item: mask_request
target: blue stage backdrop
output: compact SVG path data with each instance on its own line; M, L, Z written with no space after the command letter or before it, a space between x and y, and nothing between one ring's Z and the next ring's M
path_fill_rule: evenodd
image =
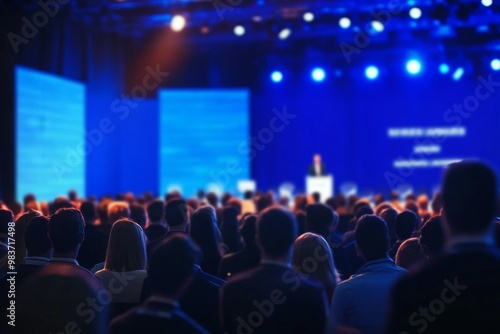
M500 74L486 69L480 73L467 73L458 81L454 81L451 75L442 75L429 65L424 72L413 78L402 70L386 73L373 81L366 80L362 71L351 69L340 78L334 77L333 72L327 69L327 76L324 82L313 82L308 76L310 69L299 68L292 73L284 71L284 80L278 84L271 82L268 75L262 75L260 86L252 97L252 123L251 136L257 136L263 129L268 128L277 108L281 112L286 105L289 123L258 151L252 162L253 175L258 181L258 187L262 189L277 188L282 182L293 182L298 190L304 190L304 177L315 153L322 154L328 172L335 175L336 193L344 182L353 181L358 185L359 195L366 195L377 191L388 194L390 190L410 186L417 192L424 191L431 193L439 185L444 166L451 162L465 158L479 158L488 161L498 172L500 164L500 152L497 147L500 142Z
M249 179L249 166L247 137L249 130L249 91L244 89L224 89L220 90L208 89L172 89L159 91L159 102L160 120L159 125L160 159L160 172L159 193L163 194L167 191L174 189L180 189L185 196L193 196L198 189L210 189L218 192L225 191L236 192L238 179Z
M66 194L69 189L74 189L81 195L85 195L85 144L84 140L85 132L85 84L69 80L53 75L18 66L16 72L16 178L17 198L20 202L26 193L35 193L38 200L53 200L56 196Z

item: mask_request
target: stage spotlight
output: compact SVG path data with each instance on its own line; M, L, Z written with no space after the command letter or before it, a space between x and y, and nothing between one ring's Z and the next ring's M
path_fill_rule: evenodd
M172 30L176 32L179 32L183 30L186 24L186 22L185 18L181 15L175 15L172 19L170 25Z
M373 80L377 78L379 74L379 69L375 66L368 66L365 70L365 75L369 80Z
M452 76L453 80L458 81L462 77L464 73L464 69L462 67L458 67L460 68L457 68L454 72Z
M325 79L326 75L324 69L317 67L311 71L311 75L312 79L316 82L321 82Z
M418 60L412 59L406 63L406 69L408 73L412 75L416 75L420 73L422 68L421 64Z
M339 21L339 26L344 29L346 29L350 27L351 25L351 20L347 17L341 17Z
M279 33L278 35L279 39L283 40L287 39L290 35L291 34L291 30L288 28L283 28Z
M308 22L312 22L314 19L314 14L310 12L307 12L303 14L303 17L304 21Z
M496 71L500 70L500 60L498 59L493 59L490 64L491 68Z
M414 19L418 19L422 16L422 12L420 8L416 7L414 7L410 9L409 13L410 17Z
M245 28L242 26L240 25L236 25L238 26L235 26L233 31L236 36L243 36L245 33Z
M383 31L384 29L384 24L379 21L372 21L371 23L371 27L374 32L379 33Z
M278 83L282 81L283 77L282 73L279 71L273 71L271 74L271 80L276 83Z
M448 74L450 69L448 64L443 63L441 64L440 64L439 68L439 72L444 75L444 74Z
M481 2L483 6L488 7L492 5L493 3L493 1L491 0L482 0Z

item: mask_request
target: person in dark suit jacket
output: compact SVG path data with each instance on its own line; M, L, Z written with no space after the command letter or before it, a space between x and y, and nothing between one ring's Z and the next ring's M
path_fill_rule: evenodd
M148 269L148 274L153 294L140 306L112 320L109 329L109 334L170 333L174 334L209 333L181 310L178 300L190 284L193 278L194 266L200 255L194 244L186 235L176 234L168 237L154 250L151 256Z
M94 203L86 201L81 204L80 209L85 220L85 239L79 251L77 259L81 266L89 270L99 263L104 262L108 243L108 237L106 234L102 233L98 226L95 225L96 213L96 209Z
M168 227L168 231L164 236L152 241L150 240L147 245L147 252L148 256L150 255L156 246L160 244L170 235L179 233L184 234L186 233L189 217L186 201L178 197L174 197L167 202L165 206L165 219Z
M223 257L220 263L219 272L219 277L226 279L231 276L244 271L252 269L258 266L260 262L260 256L261 258L260 250L256 244L255 237L257 216L253 215L248 215L244 220L240 230L242 236L245 244L243 249L235 253L228 254Z
M25 230L25 244L27 251L27 256L22 264L18 267L16 279L16 285L21 286L23 281L28 277L37 272L45 267L52 255L52 246L48 234L48 225L49 219L43 216L31 218Z
M270 207L262 212L257 223L257 240L262 252L261 265L257 268L232 277L223 288L221 296L222 322L224 331L228 333L324 333L327 308L326 295L323 287L318 283L302 278L291 269L291 260L292 246L297 234L297 223L292 213L278 207Z
M313 160L313 165L312 163L309 167L309 171L308 172L309 176L325 176L326 174L326 169L325 165L321 162L321 155L317 154L315 154Z
M449 232L448 249L442 257L438 256L419 270L399 282L393 291L392 300L393 305L387 333L490 333L500 328L500 256L492 244L491 228L495 210L497 191L497 179L491 168L482 163L474 161L465 161L450 165L445 173L442 187L443 209L443 218Z
M166 224L164 219L165 207L165 203L161 200L155 200L148 204L147 208L148 220L148 227L144 231L150 243L165 236L167 232Z

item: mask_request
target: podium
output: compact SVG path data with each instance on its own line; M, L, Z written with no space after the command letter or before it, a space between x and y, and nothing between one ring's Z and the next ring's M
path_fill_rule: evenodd
M316 192L320 194L320 198L323 203L329 198L334 195L333 188L334 190L334 179L332 175L328 175L324 176L306 176L306 192L308 196Z

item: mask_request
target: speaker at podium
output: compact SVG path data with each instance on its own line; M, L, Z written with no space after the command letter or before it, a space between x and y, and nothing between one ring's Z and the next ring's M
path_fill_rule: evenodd
M306 176L306 192L308 196L314 193L320 193L320 202L325 203L328 198L334 196L334 179L333 175L326 175L322 176Z

